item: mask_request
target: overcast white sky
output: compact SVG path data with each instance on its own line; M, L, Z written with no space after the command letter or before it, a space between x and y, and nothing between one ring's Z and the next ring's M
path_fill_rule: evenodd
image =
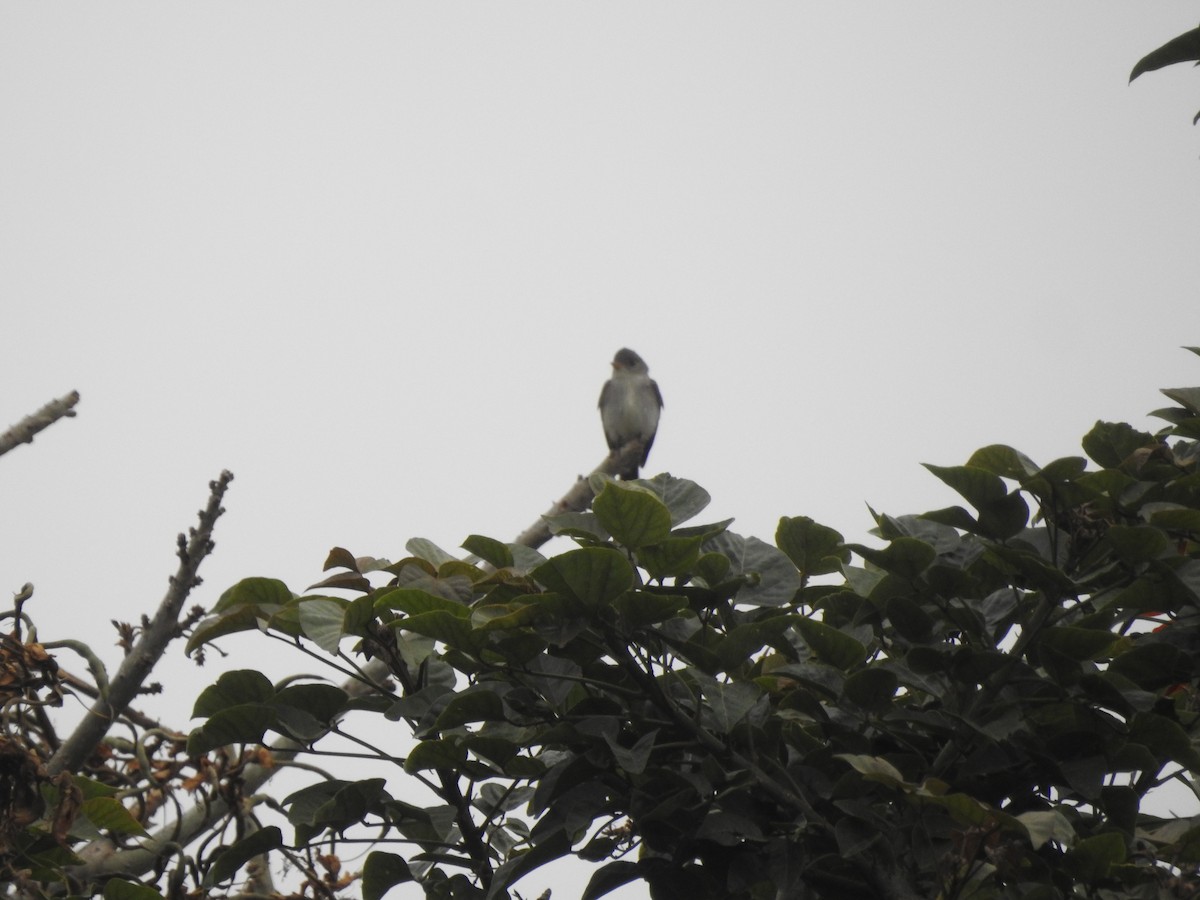
M1125 83L1135 61L1200 18L1198 4L920 2L906 4L688 3L7 3L0 19L0 426L75 388L80 414L0 460L0 592L32 580L42 636L88 638L115 665L109 618L133 620L159 602L174 564L174 535L189 525L222 467L236 473L199 603L248 574L280 576L296 590L316 580L329 547L397 559L413 535L453 548L472 531L510 540L606 453L595 405L614 350L629 345L647 360L667 403L648 469L696 479L715 496L706 518L738 517L734 530L770 539L779 515L809 515L861 540L871 523L865 504L896 515L949 505L955 498L918 463L958 464L985 443L1010 442L1041 462L1072 453L1097 417L1153 427L1143 413L1168 403L1157 388L1200 384L1200 360L1176 347L1200 343L1197 297L1200 76L1184 65ZM213 672L181 669L172 711L187 707ZM259 665L262 647L249 643L230 665Z

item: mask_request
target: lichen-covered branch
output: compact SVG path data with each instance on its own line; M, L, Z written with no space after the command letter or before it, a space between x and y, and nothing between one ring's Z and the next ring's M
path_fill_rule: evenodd
M31 443L35 435L63 417L75 417L74 408L81 398L77 391L71 393L48 403L36 412L30 415L0 434L0 456L23 443Z
M600 473L615 476L619 472L627 470L635 460L640 460L644 450L644 442L636 440L629 442L607 457L587 477L580 476L568 492L539 517L538 521L525 530L515 539L514 543L535 549L546 543L552 535L546 518L570 512L581 512L588 509L594 496L590 483L590 476Z

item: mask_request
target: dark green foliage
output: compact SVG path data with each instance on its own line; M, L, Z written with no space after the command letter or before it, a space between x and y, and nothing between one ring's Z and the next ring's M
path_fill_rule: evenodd
M476 535L465 546L491 565L465 563L423 541L395 565L334 552L340 583L361 595L353 602L293 595L275 581L252 579L227 592L215 617L198 627L193 643L261 625L335 654L347 637L358 642L347 658L384 663L396 689L364 678L365 698L311 683L277 689L243 672L224 677L196 703L208 721L191 736L197 748L275 731L309 741L350 707L405 721L417 741L399 757L379 760L424 782L434 802L400 803L394 781L320 782L283 800L299 845L336 841L354 828L396 844L367 858L364 895L378 898L390 885L415 879L431 897L507 897L518 878L568 852L599 864L585 897L597 897L631 880L644 880L655 898L1159 897L1194 884L1200 828L1144 811L1147 794L1200 768L1196 745L1200 666L1200 481L1191 429L1195 391L1172 391L1181 407L1162 411L1170 426L1157 435L1099 422L1083 440L1085 453L1039 465L1008 446L987 446L962 465L927 467L962 496L963 505L914 516L875 515L874 543L847 545L838 533L803 517L781 519L774 545L728 532L727 523L687 528L707 497L692 483L661 476L650 482L601 482L593 513L562 518L555 526L581 545L548 560ZM371 585L371 570L391 574L388 584Z

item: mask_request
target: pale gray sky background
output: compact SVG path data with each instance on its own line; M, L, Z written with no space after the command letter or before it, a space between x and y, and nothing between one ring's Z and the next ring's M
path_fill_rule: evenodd
M1183 65L1125 83L1138 58L1200 19L1200 4L1095 2L968 4L947 1L902 4L714 3L8 3L0 11L0 423L6 425L74 388L83 393L78 415L0 460L0 591L31 581L44 638L85 637L115 666L111 617L132 621L158 603L174 565L174 535L189 525L222 467L236 473L197 602L211 605L224 588L246 575L276 575L298 589L316 580L329 547L397 559L413 535L453 548L472 531L510 540L606 453L595 404L613 351L627 344L647 359L667 404L648 469L696 479L715 497L707 518L738 517L734 530L770 539L779 515L809 515L861 540L871 523L865 504L896 515L949 505L955 498L918 463L960 464L979 445L1010 442L1042 462L1073 453L1097 417L1156 427L1143 413L1168 403L1157 388L1200 384L1200 360L1176 347L1200 343L1197 303L1200 75ZM181 728L197 688L216 674L182 667L167 709ZM261 644L235 643L230 666L263 665ZM279 672L310 668L299 658L283 659ZM554 900L579 893L558 883Z

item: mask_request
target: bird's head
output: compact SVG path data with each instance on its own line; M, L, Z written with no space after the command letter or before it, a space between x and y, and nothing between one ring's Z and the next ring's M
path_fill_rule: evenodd
M644 374L648 372L648 366L637 353L627 348L621 348L615 355L611 365L615 372L629 372L637 374Z

